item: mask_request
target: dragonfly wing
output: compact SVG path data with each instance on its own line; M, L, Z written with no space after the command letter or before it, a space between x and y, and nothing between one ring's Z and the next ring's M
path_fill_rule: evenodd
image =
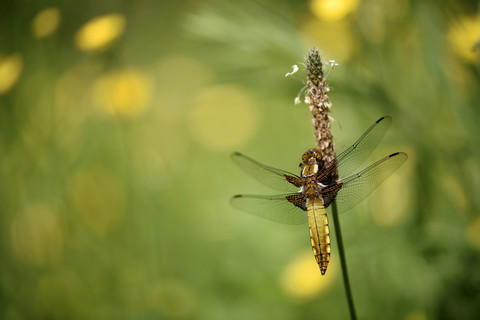
M406 153L400 152L390 155L376 162L360 172L341 181L342 185L338 192L332 192L332 197L334 197L336 201L338 210L341 213L346 211L352 208L361 202L377 187L406 161L408 157ZM334 199L325 199L328 203Z
M247 173L260 182L269 187L280 191L293 192L297 192L301 186L301 179L296 175L286 171L264 165L240 153L236 152L231 155L233 161L242 169Z
M347 177L353 173L360 165L362 165L371 153L376 147L382 139L385 133L393 120L390 116L384 116L375 122L354 144L337 156L335 161L337 162L339 177Z
M302 198L302 195L298 193L293 194L275 195L271 196L257 195L236 195L231 198L231 204L236 208L254 215L278 222L288 224L302 224L307 222L307 214L305 210L305 202Z

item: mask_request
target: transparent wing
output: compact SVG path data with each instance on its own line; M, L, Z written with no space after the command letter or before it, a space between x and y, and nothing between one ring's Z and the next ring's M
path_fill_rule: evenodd
M406 161L408 157L406 153L400 152L390 155L376 162L365 169L341 181L343 183L335 198L337 204L338 212L341 213L349 210L361 202L377 187Z
M301 185L301 180L299 176L283 170L267 166L260 163L240 153L234 152L231 157L236 164L247 173L260 182L269 187L284 192L297 192Z
M236 208L254 215L274 221L287 224L302 224L307 222L307 212L297 205L303 205L299 203L295 204L288 200L297 198L302 195L296 193L294 194L289 194L268 196L264 195L236 195L231 198L231 204Z
M360 165L362 165L371 153L376 147L382 139L385 133L392 122L392 118L389 116L384 116L378 120L351 146L336 157L336 160L338 168L339 177L347 177L353 173Z

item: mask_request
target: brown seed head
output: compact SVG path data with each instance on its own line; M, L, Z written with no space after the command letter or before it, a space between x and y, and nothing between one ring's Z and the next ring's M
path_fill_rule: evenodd
M307 86L306 95L306 101L310 104L309 108L312 113L312 119L315 131L316 143L316 149L321 156L324 164L331 163L335 158L335 150L332 135L330 129L330 118L328 114L331 104L327 93L329 89L327 83L323 70L323 64L318 50L314 48L310 51L306 61Z

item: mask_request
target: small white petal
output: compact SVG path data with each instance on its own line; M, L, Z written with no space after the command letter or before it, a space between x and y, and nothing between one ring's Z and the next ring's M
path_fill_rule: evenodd
M285 76L286 77L290 76L297 72L299 69L297 65L293 65L292 68L293 69L292 72L286 73Z
M329 60L330 64L330 66L332 69L338 66L340 64L336 63L336 61L334 60Z

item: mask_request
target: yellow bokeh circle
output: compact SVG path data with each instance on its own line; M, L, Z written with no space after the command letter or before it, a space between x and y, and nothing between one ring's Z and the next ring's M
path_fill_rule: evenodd
M94 85L94 96L95 100L99 106L110 114L125 117L133 117L142 114L147 108L151 100L151 85L147 77L137 70L130 69L111 72L103 76L96 81Z
M337 269L335 263L330 263L327 270L326 274L322 276L318 265L316 262L311 250L307 250L294 258L286 267L280 278L280 285L284 293L289 297L297 301L308 301L328 290L331 288L337 276Z
M59 217L55 209L47 205L31 205L23 212L15 217L11 226L11 240L14 251L21 260L29 264L38 265L44 265L57 260L60 256L62 252L64 239L64 234Z
M17 82L22 72L23 64L23 60L20 54L16 54L8 56L4 56L0 54L0 95L10 91Z
M411 312L405 316L404 320L428 320L428 318L425 312L423 311L418 310L416 311Z
M336 21L342 19L357 9L358 4L358 0L309 0L309 6L310 10L314 16L325 21Z
M355 50L355 38L349 22L345 20L332 23L328 23L318 19L308 18L302 23L301 30L305 44L309 47L318 47L322 48L322 54L328 57L326 59L334 59L341 62L346 61L353 57Z
M464 16L451 25L447 35L451 45L452 50L460 57L469 62L477 62L480 56L480 16Z
M126 188L123 182L106 168L99 166L87 168L80 171L74 176L70 182L70 194L75 211L85 225L98 235L102 236L106 234L118 224L122 219L126 209Z
M254 107L254 103L252 98L246 89L235 85L217 85L206 89L198 97L196 106L191 111L189 115L189 125L192 135L205 145L213 149L225 149L237 146L245 142L252 136L256 129L258 120L258 116Z
M192 105L193 101L200 91L211 83L213 78L212 70L200 61L188 56L182 55L172 55L170 56L161 58L151 72L156 75L155 79L156 85L155 95L156 101L159 101L158 108L152 109L152 114L156 115L163 120L176 120L184 117L186 108ZM188 94L184 93L188 90Z
M467 227L466 233L466 237L469 244L471 246L477 250L480 251L480 215L479 215L472 221L471 221Z
M394 173L377 189L375 191L368 199L368 207L371 211L372 216L375 223L384 227L392 227L404 222L408 218L410 213L411 213L409 205L410 201L409 185L405 181L405 176L398 173Z
M152 288L151 295L151 306L157 313L167 318L181 319L188 318L193 314L197 306L197 298L186 282L173 278L165 278L150 286Z
M102 51L109 48L124 32L126 21L125 17L121 14L109 14L103 16L95 17L82 26L75 35L75 43L78 49L85 51Z
M54 7L50 7L42 10L35 16L32 22L32 30L36 38L41 38L45 37L56 31L59 25L61 16L59 9Z
M38 318L63 319L71 319L73 314L80 319L91 318L87 315L90 311L88 307L91 301L91 292L81 277L71 270L63 269L57 269L52 273L44 272L39 278L35 294L35 307L34 311Z
M477 62L480 56L480 16L464 16L450 26L448 33L448 37L452 50L460 57L469 62Z

